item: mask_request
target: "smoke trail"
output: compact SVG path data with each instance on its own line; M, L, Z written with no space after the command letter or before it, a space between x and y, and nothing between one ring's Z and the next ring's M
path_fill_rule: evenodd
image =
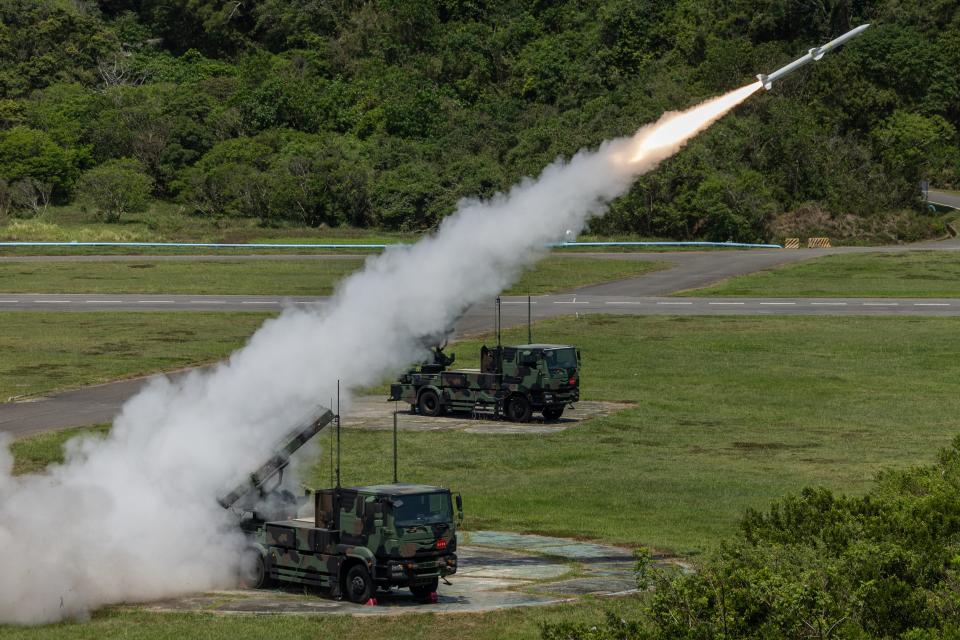
M637 175L646 172L759 88L758 83L678 114L669 114L630 137L605 142L597 151L582 151L567 162L558 160L539 175L488 201L465 200L434 234L409 247L390 250L368 261L364 270L345 281L324 310L287 309L280 317L266 322L245 347L209 373L194 372L177 383L159 378L124 406L108 437L71 440L66 447L66 462L36 475L11 477L12 459L0 443L0 622L37 623L84 615L103 603L139 601L234 584L243 541L214 497L256 466L267 448L309 410L333 395L337 378L348 389L375 383L423 355L417 337L444 331L468 305L494 297L568 228L578 233L590 217L601 214L609 201L624 193Z

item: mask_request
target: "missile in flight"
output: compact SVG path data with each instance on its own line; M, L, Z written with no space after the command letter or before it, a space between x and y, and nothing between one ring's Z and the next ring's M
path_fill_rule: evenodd
M785 66L769 74L760 74L756 76L766 90L770 90L774 82L813 61L818 61L828 52L842 45L848 41L858 36L870 26L868 23L855 28L827 43L819 47L810 49L807 54Z

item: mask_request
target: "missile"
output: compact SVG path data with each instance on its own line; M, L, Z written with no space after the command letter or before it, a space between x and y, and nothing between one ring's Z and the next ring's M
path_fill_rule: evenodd
M774 82L787 75L799 68L813 61L818 61L828 52L858 36L870 26L868 23L855 28L820 47L810 49L807 54L785 66L769 74L760 74L756 76L766 90L770 90Z

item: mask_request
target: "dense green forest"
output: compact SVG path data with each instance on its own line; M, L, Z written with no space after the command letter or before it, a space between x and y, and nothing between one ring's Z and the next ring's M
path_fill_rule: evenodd
M556 158L630 132L662 114L742 85L860 23L875 23L862 38L745 104L631 189L592 230L679 238L755 240L813 225L847 230L851 234L920 219L916 185L921 178L943 187L960 185L960 5L954 0L439 0L99 0L0 0L0 216L32 216L50 204L78 203L114 221L153 198L181 203L186 215L254 218L266 225L346 225L407 230L430 229L465 196L488 196L540 171Z

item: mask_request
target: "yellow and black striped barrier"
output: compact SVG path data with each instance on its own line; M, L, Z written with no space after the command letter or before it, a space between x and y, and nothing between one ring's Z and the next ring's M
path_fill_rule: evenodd
M800 249L800 238L785 238L783 248L786 249Z
M808 239L808 248L831 248L830 239L825 237L815 237Z

